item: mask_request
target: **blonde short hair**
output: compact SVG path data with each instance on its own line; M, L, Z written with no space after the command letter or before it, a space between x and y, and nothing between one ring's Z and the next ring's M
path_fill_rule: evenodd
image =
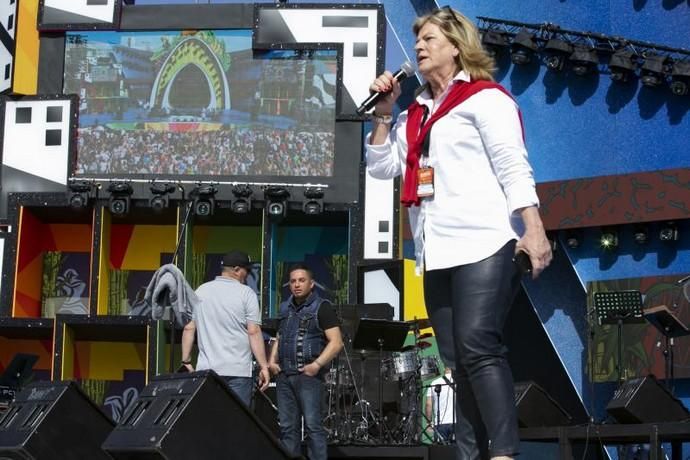
M496 69L495 62L483 48L477 27L465 16L450 7L444 7L435 10L428 14L417 18L413 25L413 32L416 36L422 27L428 23L436 25L451 43L458 48L459 52L456 58L456 63L460 69L468 73L472 80L494 80L493 75Z

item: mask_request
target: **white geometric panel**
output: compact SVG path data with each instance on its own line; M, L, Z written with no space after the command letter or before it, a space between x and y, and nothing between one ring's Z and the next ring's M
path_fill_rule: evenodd
M70 139L70 127L71 99L52 99L50 100L35 100L5 101L4 126L2 152L2 160L3 164L28 174L61 184L67 185Z
M9 50L4 46L0 46L0 92L4 92L10 88L12 83L13 63L13 56Z
M41 0L41 4L39 22L39 29L77 29L81 26L85 25L104 26L111 26L115 27L116 11L119 11L120 0Z
M400 291L389 277L385 269L371 271L364 273L364 289L363 304L376 303L389 303L394 309L393 320L402 320L400 313Z
M367 173L365 177L364 222L364 259L391 259L393 255L394 200L394 179L381 180L373 178Z
M0 92L4 92L11 88L12 79L15 43L15 38L17 11L17 0L0 0Z
M358 7L354 5L347 7L326 9L307 6L295 8L277 8L268 6L261 6L255 39L255 47L269 45L312 44L329 43L342 44L343 49L342 56L343 60L342 69L343 99L358 104L369 95L369 86L377 74L377 65L379 30L379 9ZM341 111L349 109L341 106Z
M17 4L17 0L0 0L0 24L5 30L9 36L13 39L15 38L16 22L17 15L16 14Z

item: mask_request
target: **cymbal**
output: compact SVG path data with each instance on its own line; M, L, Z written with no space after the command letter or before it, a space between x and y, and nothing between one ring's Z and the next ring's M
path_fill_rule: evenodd
M431 327L431 323L429 319L427 318L423 318L419 319L415 319L409 322L414 327L421 329L425 329Z
M433 337L433 334L429 332L422 334L417 337L417 340L421 340Z
M425 349L431 347L432 345L432 344L426 341L420 341L418 342L417 342L416 346L421 349Z

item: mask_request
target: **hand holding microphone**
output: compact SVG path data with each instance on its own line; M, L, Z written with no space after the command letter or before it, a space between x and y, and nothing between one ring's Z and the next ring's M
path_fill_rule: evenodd
M371 95L357 108L356 113L361 116L375 106L384 99L388 99L391 106L387 113L392 112L392 105L400 94L400 88L399 83L414 73L414 67L409 61L405 61L399 70L393 74L387 71L377 77L370 87ZM389 94L393 97L388 98Z

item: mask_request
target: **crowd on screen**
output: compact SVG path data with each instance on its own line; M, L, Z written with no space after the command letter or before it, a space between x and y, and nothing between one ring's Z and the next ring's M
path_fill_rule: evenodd
M136 174L239 175L316 176L332 176L334 166L334 134L330 132L308 132L267 127L247 127L225 126L222 130L210 131L178 132L143 130L116 130L98 126L79 129L77 174Z

